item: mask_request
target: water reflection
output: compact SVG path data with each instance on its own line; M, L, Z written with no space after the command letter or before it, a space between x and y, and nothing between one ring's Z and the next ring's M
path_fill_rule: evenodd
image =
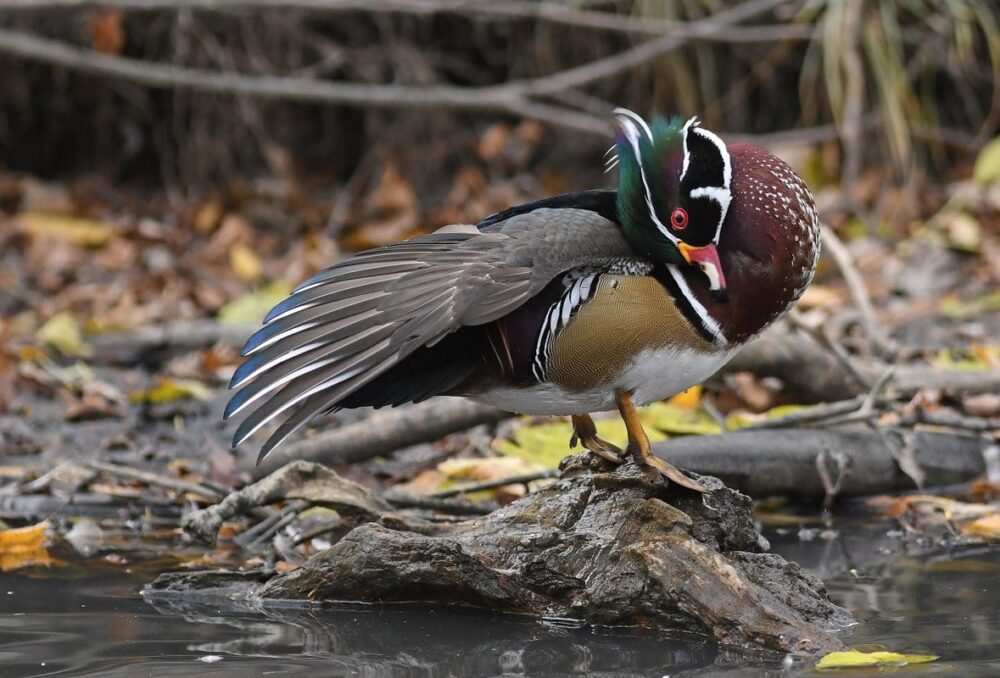
M712 664L716 656L715 645L698 636L673 636L633 630L591 629L556 623L512 619L454 609L411 609L364 607L334 610L272 609L256 614L228 610L217 603L151 596L148 601L164 615L182 615L191 621L229 626L241 630L240 638L197 645L198 650L205 653L278 658L296 655L327 659L337 673L371 676L424 676L561 675L586 676L667 675Z
M121 572L65 568L0 574L0 677L33 676L288 676L439 677L532 675L537 676L738 676L783 675L773 655L731 653L698 636L657 634L630 630L579 627L461 611L364 607L332 609L272 608L263 611L220 595L196 600L168 595L143 599L136 595L146 578ZM963 548L926 555L907 554L902 542L890 534L894 524L837 524L836 534L803 542L796 534L767 534L777 551L802 563L809 571L830 573L834 567L853 567L856 572L826 578L832 597L860 620L848 642L879 644L898 651L924 651L940 655L941 661L912 672L969 676L1000 676L1000 548ZM791 674L812 675L795 667Z

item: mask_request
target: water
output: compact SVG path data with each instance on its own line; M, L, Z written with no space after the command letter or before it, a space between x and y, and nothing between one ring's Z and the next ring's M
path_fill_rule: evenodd
M782 675L780 658L728 652L699 636L573 626L507 618L465 611L358 607L335 610L278 609L256 614L221 603L147 602L137 594L151 574L103 565L98 557L81 566L21 570L0 575L0 676L283 676L423 676L427 677L525 675L548 676ZM1000 548L973 548L916 556L902 555L899 540L886 535L892 525L864 526L844 524L831 533L769 532L775 549L827 579L832 595L861 621L850 640L851 644L879 644L895 651L929 652L943 657L939 662L906 670L929 675L1000 676ZM805 673L808 666L792 666L790 674Z

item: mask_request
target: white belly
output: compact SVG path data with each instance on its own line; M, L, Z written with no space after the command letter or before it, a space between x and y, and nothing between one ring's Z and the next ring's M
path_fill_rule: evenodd
M686 349L660 348L644 350L614 379L598 388L582 392L568 392L555 384L544 383L524 388L497 388L475 396L476 400L516 413L538 415L570 415L614 409L616 392L632 391L634 404L641 406L669 397L705 380L725 364L736 351L707 354Z

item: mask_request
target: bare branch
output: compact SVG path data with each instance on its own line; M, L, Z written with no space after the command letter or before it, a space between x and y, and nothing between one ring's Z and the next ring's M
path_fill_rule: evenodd
M530 97L556 94L614 76L672 51L694 38L717 34L727 26L756 16L780 4L784 0L748 0L708 19L687 23L673 33L643 43L617 54L546 76L485 87L459 87L443 85L399 85L337 82L304 78L243 74L205 70L103 54L10 29L0 29L0 53L57 65L72 70L126 80L156 88L183 88L242 96L376 107L449 108L498 110L533 117L565 127L594 134L606 135L608 127L594 116L567 108L533 102ZM204 0L204 4L218 6L234 3ZM417 3L396 0L400 6L412 6ZM27 6L27 0L18 0L21 6Z
M497 2L482 2L478 0L8 0L3 9L28 10L43 10L100 7L132 11L197 10L206 11L257 10L358 11L390 13L425 14L449 13L470 15L488 19L533 19L574 27L655 36L687 30L688 22L665 19L627 16L612 12L590 10L547 0L504 0ZM813 31L811 26L791 24L774 24L741 27L735 26L691 36L693 40L744 43L812 39Z

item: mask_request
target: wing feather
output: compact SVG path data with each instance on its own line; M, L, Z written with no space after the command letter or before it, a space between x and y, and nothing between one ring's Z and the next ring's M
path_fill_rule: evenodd
M248 359L234 374L232 386L238 388L226 410L226 418L254 407L236 430L234 446L285 412L291 412L262 448L262 457L321 412L337 408L337 404L421 348L432 346L463 326L484 325L508 314L540 291L557 275L569 269L617 257L635 257L614 223L590 210L541 208L511 217L483 233L472 227L449 227L433 234L361 253L313 275L268 314L265 325L250 338L243 350ZM427 398L435 392L433 386L411 389L413 394Z

